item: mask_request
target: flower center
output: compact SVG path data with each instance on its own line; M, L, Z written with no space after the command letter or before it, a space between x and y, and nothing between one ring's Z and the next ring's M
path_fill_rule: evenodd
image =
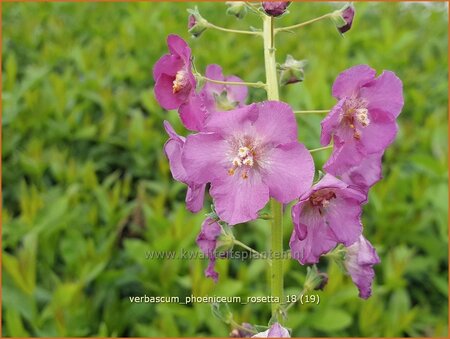
M361 99L347 99L344 104L343 109L344 112L341 120L353 130L353 137L356 139L360 139L361 133L357 128L357 122L363 128L364 128L370 125L370 121L368 109L366 107L366 102Z
M241 169L241 176L244 180L248 178L248 172L255 164L255 158L254 160L255 154L253 149L250 145L244 146L242 145L237 148L236 156L232 160L232 167L228 171L228 175L234 175L237 169Z
M313 206L324 207L326 208L329 205L330 201L336 198L336 194L331 190L327 189L323 189L313 193L310 198L310 202Z
M184 88L185 88L188 82L188 76L187 71L182 69L183 70L179 70L176 74L175 80L173 82L173 92L174 94L179 92L180 91Z

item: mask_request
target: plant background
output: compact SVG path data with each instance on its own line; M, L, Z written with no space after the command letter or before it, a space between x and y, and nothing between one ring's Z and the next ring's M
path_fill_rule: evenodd
M202 73L209 62L221 64L225 74L236 74L248 81L263 80L262 41L258 38L208 30L198 39L188 38L186 9L194 3L4 3L2 18L3 191L2 238L2 292L3 336L227 336L231 328L212 316L209 304L131 304L128 297L141 295L174 296L204 295L243 296L269 295L267 275L263 261L219 260L220 282L216 285L203 277L206 260L146 260L145 255L148 250L196 250L195 239L206 210L193 216L184 207L185 187L172 179L162 148L167 137L161 123L167 118L179 133L186 134L175 112L163 112L153 97L152 65L166 51L165 38L170 33L179 34L190 42L197 67ZM318 305L297 305L290 310L287 324L296 336L447 336L448 314L448 174L448 128L447 5L443 3L357 3L354 27L342 38L328 20L277 37L278 61L282 62L287 54L309 61L304 82L281 89L281 98L297 109L327 109L335 103L330 93L333 80L345 68L366 62L379 71L393 69L405 83L405 107L399 119L400 135L384 156L384 179L371 190L369 203L364 207L365 233L377 248L383 263L377 266L374 294L368 301L360 300L350 279L335 265L324 259L319 268L328 272L329 280ZM251 14L242 22L226 16L224 3L197 3L205 18L221 26L245 29L261 24ZM337 3L295 3L290 6L290 14L276 21L278 25L296 24L340 7ZM263 252L268 246L269 222L259 221L236 227L238 238ZM266 325L271 307L267 304L230 305L236 320ZM321 115L298 116L300 139L310 148L318 147ZM293 261L286 261L286 294L301 290L306 268ZM321 166L329 155L329 151L314 154L317 166ZM264 100L264 92L253 88L250 100ZM286 217L285 247L292 227Z

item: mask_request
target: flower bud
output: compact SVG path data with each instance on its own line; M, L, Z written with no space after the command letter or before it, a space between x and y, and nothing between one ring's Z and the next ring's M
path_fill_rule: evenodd
M189 14L188 23L188 32L192 34L193 37L197 37L201 35L208 27L208 23L200 14L197 7L196 6L194 10L190 9L187 10L190 15Z
M273 17L277 17L285 13L287 8L291 2L289 1L269 1L265 2L262 2L262 6L266 14Z
M285 85L291 84L303 81L304 77L304 68L306 64L306 60L298 60L294 59L291 55L287 55L285 63L279 66L280 74L280 84L284 86Z
M352 26L353 21L355 13L355 9L352 3L350 3L341 9L334 12L332 16L332 20L334 21L339 32L342 34L348 31Z
M329 278L325 275L327 274L324 275L318 271L316 266L315 265L307 268L307 272L306 279L304 284L304 288L308 293L308 291L312 291L318 289L323 285L324 287Z
M215 251L219 256L224 255L233 248L235 239L231 231L230 231L226 233L222 233L217 239L217 243L216 246Z
M319 284L316 286L315 290L323 290L327 284L328 282L328 275L324 272L319 272L318 276L319 276L320 280L321 279Z
M237 18L240 19L244 18L247 13L247 8L245 4L245 2L237 1L230 1L225 3L228 7L227 11L225 12L229 15L233 15Z

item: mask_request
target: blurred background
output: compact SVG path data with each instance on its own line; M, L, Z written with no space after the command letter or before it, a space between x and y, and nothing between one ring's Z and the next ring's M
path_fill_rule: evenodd
M219 3L4 3L2 17L2 109L2 194L2 320L3 336L43 336L47 337L112 336L228 336L232 328L212 316L210 305L198 303L189 305L130 303L129 296L166 296L213 295L226 296L264 296L269 294L266 264L260 260L218 260L219 284L203 277L206 260L147 260L146 253L151 250L196 250L195 240L208 207L194 216L184 206L185 186L173 180L162 147L167 138L161 123L167 118L180 134L187 135L175 111L163 112L153 97L152 66L167 51L165 39L169 33L179 34L191 44L197 69L202 73L209 62L222 65L225 74L235 74L247 81L264 80L262 41L258 38L208 30L198 40L188 37L186 9L197 5L204 17L216 25L240 29L261 26L258 18L250 13L243 21L225 15L226 5ZM448 65L448 11L446 3L357 3L353 28L342 38L331 21L322 21L277 37L278 62L283 62L287 54L308 61L304 82L281 89L281 98L295 109L329 109L336 102L331 96L331 86L338 73L355 64L366 63L379 71L391 69L403 80L405 99L397 140L384 155L383 179L371 190L369 203L364 207L365 234L378 250L382 263L376 266L376 279L373 296L365 302L357 297L357 289L340 268L324 259L318 267L329 275L329 283L320 294L320 305L297 305L290 310L287 324L296 336L367 336L374 337L431 336L446 337L448 324L448 128ZM342 7L336 3L292 3L289 14L276 20L279 27L305 21ZM262 252L268 248L269 223L261 220L236 227L237 238ZM269 304L229 305L236 321L267 325L271 313ZM300 139L310 148L319 147L321 115L298 116ZM307 270L295 261L285 261L286 295L300 292ZM264 100L264 91L252 88L249 101ZM320 168L331 152L314 153L316 164ZM285 248L293 226L286 217Z

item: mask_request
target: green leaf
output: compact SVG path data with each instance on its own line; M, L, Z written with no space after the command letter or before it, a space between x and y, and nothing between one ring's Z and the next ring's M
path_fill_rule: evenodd
M319 311L315 312L310 318L310 323L313 328L329 333L334 333L337 331L342 330L346 328L351 325L352 321L351 315L344 311L337 309L329 308Z

